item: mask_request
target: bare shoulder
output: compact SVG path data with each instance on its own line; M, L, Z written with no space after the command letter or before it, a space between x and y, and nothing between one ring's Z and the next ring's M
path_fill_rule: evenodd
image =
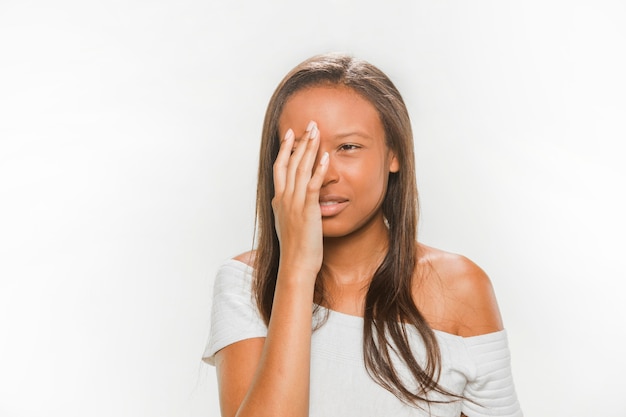
M439 301L444 301L439 304L445 306L443 310L439 310L439 316L445 317L445 322L453 329L453 333L462 336L473 336L502 330L503 326L494 290L490 279L483 269L465 256L430 247L420 244L418 257L422 271L427 271L429 294Z
M254 262L256 255L256 250L251 250L238 255L232 258L235 260L237 260L246 264L251 267L254 266Z
M419 244L420 254L419 258L421 263L427 263L429 268L446 284L446 287L454 291L456 295L460 296L471 297L491 287L491 283L489 278L485 272L476 264L468 258L462 255L449 252Z

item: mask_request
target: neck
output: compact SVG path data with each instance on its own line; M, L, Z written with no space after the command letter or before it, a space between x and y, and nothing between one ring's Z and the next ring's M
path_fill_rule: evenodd
M330 287L344 287L367 286L375 271L383 260L388 248L389 241L388 232L381 215L380 218L365 225L357 231L347 236L332 238L324 237L324 258L322 270L325 282Z

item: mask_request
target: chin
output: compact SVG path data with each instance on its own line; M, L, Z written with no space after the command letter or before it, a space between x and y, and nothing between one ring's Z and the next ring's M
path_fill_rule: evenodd
M322 232L324 238L338 238L346 236L350 234L353 230L349 229L345 227L338 227L337 225L333 225L323 224Z
M349 236L360 231L364 228L365 224L358 224L352 223L348 224L344 223L345 222L332 224L331 222L323 222L322 228L323 238L340 238Z
M339 238L344 237L350 233L345 233L338 231L334 231L336 230L329 231L323 230L323 238Z

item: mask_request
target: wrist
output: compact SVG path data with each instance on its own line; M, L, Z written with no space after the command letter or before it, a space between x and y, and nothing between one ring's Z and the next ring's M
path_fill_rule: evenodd
M293 289L297 290L302 289L313 289L316 281L319 269L304 267L300 265L285 265L281 263L278 270L277 277L277 285L281 285L287 288L293 286Z

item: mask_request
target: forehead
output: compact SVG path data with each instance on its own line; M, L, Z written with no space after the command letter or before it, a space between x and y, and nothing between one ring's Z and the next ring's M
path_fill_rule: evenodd
M290 127L297 132L304 129L310 120L314 120L319 126L321 131L327 130L338 130L358 127L379 134L383 131L380 115L372 103L351 88L343 86L323 86L310 87L300 90L289 97L284 106L279 119L279 127L281 131L285 131Z

